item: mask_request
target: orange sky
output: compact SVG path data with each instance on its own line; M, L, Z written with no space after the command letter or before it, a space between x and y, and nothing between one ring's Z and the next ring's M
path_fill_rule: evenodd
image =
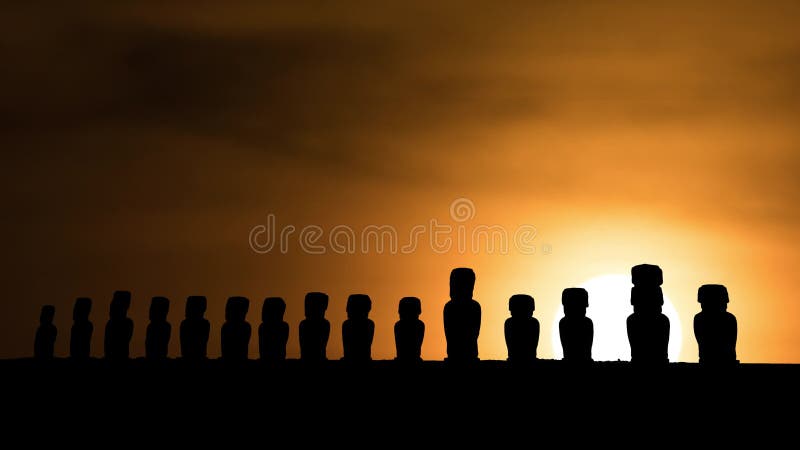
M341 356L340 327L348 293L367 293L373 298L376 333L373 357L394 357L392 328L401 296L419 295L428 329L422 357L439 360L445 355L440 313L447 298L449 269L471 265L477 273L476 297L485 311L479 351L483 358L506 358L501 332L510 294L532 293L542 327L539 356L551 357L550 331L563 289L604 273L626 273L637 262L659 263L665 271L664 291L674 302L683 323L682 361L696 361L697 351L690 325L697 308L696 289L701 283L727 284L740 329L739 358L749 362L800 362L799 307L793 296L798 263L800 124L800 6L795 2L664 2L660 5L632 2L480 3L408 1L375 5L352 2L266 5L259 2L166 2L145 6L92 5L5 6L1 24L0 131L3 141L2 178L5 294L0 302L0 357L30 355L39 307L46 302L57 305L58 353L66 354L73 298L86 295L94 298L95 353L99 354L108 303L113 289L133 290L134 355L142 354L149 298L158 294L172 298L171 322L179 324L186 295L207 294L212 330L210 353L216 356L225 298L242 294L252 299L249 321L257 327L263 297L284 295L291 329L289 356L298 356L296 328L305 291L322 290L331 294L331 357ZM447 208L460 196L472 200L477 215L464 226L498 225L512 231L522 223L536 226L535 255L437 252L423 246L411 254L307 255L295 246L287 253L258 254L249 249L248 234L272 212L280 225L352 226L391 225L403 234L433 219L454 225Z

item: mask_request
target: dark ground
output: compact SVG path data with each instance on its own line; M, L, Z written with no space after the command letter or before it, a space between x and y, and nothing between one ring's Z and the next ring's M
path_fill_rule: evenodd
M174 359L157 365L141 359L118 365L95 359L81 364L66 359L44 363L26 359L0 361L4 392L2 399L4 433L84 444L103 436L124 440L127 444L152 442L208 446L219 439L233 447L278 445L308 447L318 441L327 446L418 446L424 443L475 447L480 442L511 442L544 440L572 446L582 442L621 443L648 447L674 439L740 439L749 434L775 440L799 426L800 365L747 364L715 370L681 362L660 368L637 368L623 362L597 363L589 367L570 367L559 361L543 361L532 367L512 367L503 361L483 361L472 367L452 367L433 361L407 368L392 361L378 361L357 368L336 360L317 367L290 360L276 368L253 361L234 366L214 359L197 365ZM114 443L101 438L102 446Z

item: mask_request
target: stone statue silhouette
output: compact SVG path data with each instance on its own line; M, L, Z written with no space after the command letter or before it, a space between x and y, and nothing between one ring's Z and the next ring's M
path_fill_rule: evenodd
M364 294L354 294L349 296L346 308L348 318L344 322L342 328L343 347L344 353L343 359L350 362L365 362L371 360L371 350L374 334L374 322L368 317L372 304L370 297Z
M221 332L221 356L223 360L240 362L248 360L248 353L249 343L251 336L251 325L245 320L249 309L249 301L246 297L235 296L229 298L226 305L225 314L225 322L222 327Z
M534 362L537 358L537 350L540 332L540 325L537 319L532 316L535 309L535 301L532 296L523 294L515 294L509 300L509 310L512 316L506 320L504 326L504 334L508 352L508 361L517 364L528 364Z
M210 332L210 322L204 318L207 307L207 300L205 296L188 296L185 309L185 317L180 326L180 333L181 355L184 360L201 360L207 358L207 348Z
M301 360L309 362L318 362L327 360L326 350L330 332L330 323L324 316L328 306L329 299L327 294L319 292L311 292L306 294L305 299L305 319L299 324L299 336L301 355Z
M92 299L85 297L76 298L73 309L73 325L71 329L70 342L70 357L77 360L84 360L90 358L91 341L93 333L93 325L89 318L92 306Z
M714 284L707 284L700 287L698 291L698 301L701 305L702 310L694 318L694 332L699 346L699 363L706 365L723 365L736 363L737 320L734 315L727 311L727 305L729 301L728 292L725 286Z
M129 346L133 333L134 325L132 320L126 316L131 303L131 293L128 291L116 291L113 296L111 302L109 319L106 325L104 340L104 350L105 358L109 360L125 360L129 358Z
M169 343L171 335L171 326L167 319L169 308L169 300L165 297L153 297L150 304L149 316L150 322L146 330L145 349L145 355L147 359L154 360L162 360L167 359Z
M457 363L478 361L478 346L477 342L480 330L481 320L481 305L472 298L475 281L475 274L471 268L457 268L452 270L450 277L450 300L446 304L443 311L445 336L447 343L447 361Z
M641 264L632 267L631 272L633 286L647 286L654 287L663 285L663 272L659 266L648 264Z
M562 303L565 315L559 322L559 331L563 352L563 360L573 362L588 362L592 360L591 353L594 329L592 320L585 315L588 305L588 292L581 288L567 288L562 291Z
M52 305L45 305L41 308L40 315L40 323L35 335L34 350L34 357L37 359L47 360L54 358L54 348L57 335L57 329L53 322L56 308Z
M421 311L421 302L419 298L415 297L404 297L399 301L398 311L400 319L396 323L394 327L395 340L397 355L396 360L406 362L414 362L421 361L421 348L425 332L425 325L419 318Z
M269 362L278 362L286 359L286 346L288 341L289 331L289 325L283 320L286 307L285 301L280 297L269 297L264 300L262 311L262 323L259 327L258 331L259 335L259 350L261 360Z
M627 329L631 350L631 361L635 364L666 364L668 360L668 347L670 327L669 319L661 312L664 301L661 286L663 282L663 275L659 266L643 264L632 267L632 281L634 285L631 290L631 301L634 311L627 319Z

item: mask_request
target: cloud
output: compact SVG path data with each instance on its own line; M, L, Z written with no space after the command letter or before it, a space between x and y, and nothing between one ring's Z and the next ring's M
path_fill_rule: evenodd
M793 126L797 118L797 42L787 5L756 9L743 4L721 11L714 7L599 8L589 5L573 8L523 3L507 9L457 3L426 10L391 4L381 8L309 8L304 5L200 4L189 13L174 2L155 5L96 5L91 8L57 7L51 15L27 5L15 6L4 23L2 55L10 63L0 77L0 129L12 145L9 159L42 188L19 203L41 202L56 189L75 207L119 203L145 209L163 200L162 208L253 203L255 185L292 176L404 184L509 189L519 186L558 197L574 187L558 175L566 164L593 190L602 185L614 197L636 189L638 179L660 179L677 189L710 178L725 182L747 181L757 191L764 187L748 177L736 178L736 170L718 173L687 165L702 144L716 166L730 168L730 156L760 137L741 127L770 127L785 137L775 148L789 148L799 140ZM608 183L597 178L598 169L623 160L636 165L631 176ZM701 143L682 148L664 143L689 134ZM222 182L212 190L198 174L214 172ZM729 128L736 145L716 139L721 125ZM12 170L5 182L12 191L20 192L18 176ZM656 147L660 153L658 170L646 165ZM630 142L629 135L651 136L652 142ZM98 194L90 186L113 186L115 180L123 183ZM38 165L44 157L59 164ZM144 183L143 174L161 182ZM535 178L520 168L535 168ZM84 179L77 187L68 180Z

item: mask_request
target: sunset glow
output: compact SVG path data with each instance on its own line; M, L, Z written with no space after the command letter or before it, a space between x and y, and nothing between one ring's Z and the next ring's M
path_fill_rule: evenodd
M420 297L426 329L422 358L441 360L445 355L442 315L452 267L472 267L477 275L475 297L482 305L481 359L506 359L503 327L511 294L532 294L541 326L539 358L560 356L554 327L563 288L597 283L598 276L629 276L631 266L644 262L661 265L675 329L669 354L681 361L698 360L691 319L700 310L696 289L706 283L726 284L739 326L738 358L748 362L800 362L800 302L795 298L800 260L800 63L800 3L793 1L741 2L523 2L511 7L466 2L285 3L237 2L92 3L91 8L57 4L45 13L23 1L5 7L0 31L6 63L0 86L4 157L2 178L5 294L0 306L0 357L28 356L41 304L56 305L57 354L66 355L73 302L79 296L92 297L94 330L102 330L113 290L132 290L131 317L136 320L131 355L141 355L151 296L168 296L172 326L181 321L187 295L207 295L211 333L209 356L217 356L226 298L241 294L252 301L247 320L257 328L264 297L283 296L290 327L288 357L299 356L297 330L306 291L329 293L330 358L341 357L341 330L348 294L369 294L376 328L372 357L394 359L393 327L402 296ZM607 303L617 283L590 295L590 314L598 328L595 359L625 358L624 325L630 297ZM253 237L263 244L269 226L275 226L275 247L253 247ZM452 204L460 198L470 201L470 215L454 215ZM95 332L92 351L99 352L103 334ZM179 343L173 338L169 352L177 356Z

